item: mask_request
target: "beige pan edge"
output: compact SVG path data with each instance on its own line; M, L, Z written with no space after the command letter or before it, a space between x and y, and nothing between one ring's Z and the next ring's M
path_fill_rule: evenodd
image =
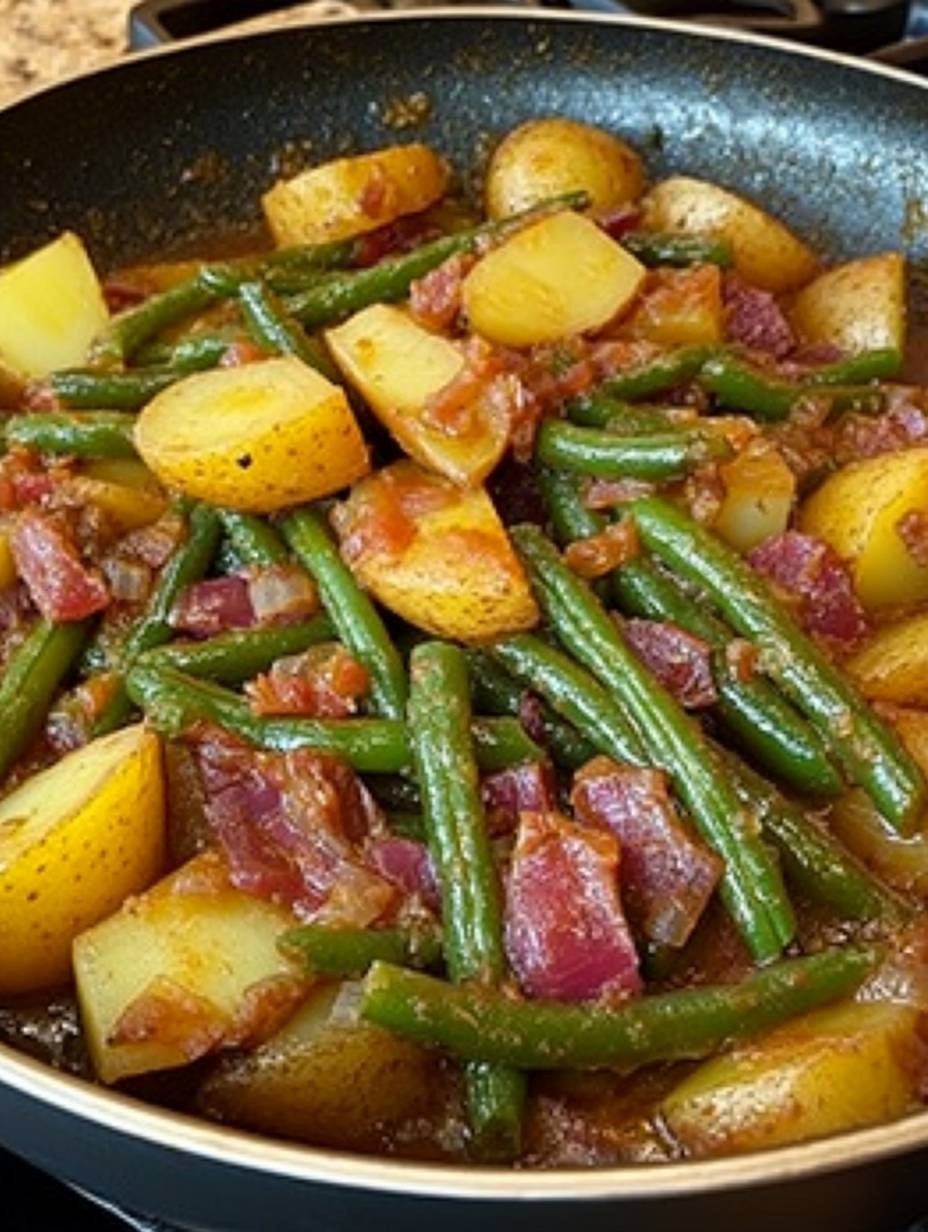
M928 1146L928 1111L893 1123L806 1144L715 1161L583 1170L519 1171L419 1164L356 1156L283 1143L142 1104L126 1096L65 1075L0 1044L0 1084L81 1119L168 1150L191 1153L214 1161L296 1179L413 1196L468 1198L474 1200L587 1200L617 1198L660 1198L813 1176ZM539 26L560 23L657 29L709 40L764 46L816 60L824 60L928 91L928 82L900 69L817 48L800 46L776 38L661 19L474 6L460 8L378 12L318 20L286 27L295 31L317 27L429 20L453 21L477 17ZM211 43L274 38L280 31L215 33L135 54L132 61L183 53L186 49ZM79 72L20 96L0 110L11 111L37 97L83 77L118 71L128 62L119 60L86 73Z

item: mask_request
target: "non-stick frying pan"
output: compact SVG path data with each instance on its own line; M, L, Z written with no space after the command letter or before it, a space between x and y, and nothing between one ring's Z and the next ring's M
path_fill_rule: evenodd
M607 18L461 10L441 15L392 14L182 46L63 84L0 111L0 258L12 257L68 226L82 232L104 266L198 243L250 221L279 160L296 150L317 158L406 138L432 142L470 176L495 134L533 115L563 113L614 129L638 145L653 173L694 172L747 192L834 257L903 246L912 261L914 320L928 314L928 289L918 270L928 255L928 87L905 74L814 51L691 27ZM480 1221L515 1232L584 1226L585 1232L678 1232L680 1227L781 1232L788 1223L811 1232L884 1232L928 1211L928 1114L828 1141L735 1159L653 1168L543 1173L487 1171L390 1162L292 1146L194 1121L68 1079L0 1047L0 1140L12 1149L82 1186L191 1227L228 1232L288 1232L382 1226L392 1229L474 1229ZM420 126L400 131L390 125L394 102L416 93L429 100Z

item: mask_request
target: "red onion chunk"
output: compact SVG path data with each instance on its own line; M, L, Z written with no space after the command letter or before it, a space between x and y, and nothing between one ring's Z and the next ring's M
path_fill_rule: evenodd
M723 295L726 312L728 341L739 343L752 350L764 352L779 360L795 349L796 341L786 317L774 296L769 292L750 286L737 275L729 273L724 279Z
M556 806L556 787L552 765L546 762L529 762L484 776L481 783L481 794L490 833L495 835L512 832L518 827L520 814L524 812L552 812Z
M851 651L865 638L868 629L865 613L854 591L850 570L828 544L813 536L794 531L788 531L764 541L746 557L752 567L773 582L776 588L795 600L795 613L807 632L826 641L835 649L845 653Z
M254 627L256 619L251 600L248 580L243 576L231 575L198 582L187 587L180 595L171 616L171 622L174 628L195 637L208 637L231 629Z
M25 584L32 601L45 619L58 622L77 621L106 608L109 602L107 587L99 571L85 566L64 523L55 518L31 509L20 513L13 522L11 547L18 574Z
M440 896L435 871L428 848L424 843L411 839L391 835L371 841L367 847L367 858L374 869L388 881L398 886L408 895L416 895L432 910L437 912L440 908Z
M683 706L690 709L705 707L717 702L718 696L712 672L711 647L701 639L692 635L673 623L632 618L622 622L623 635L636 654Z
M686 830L668 793L665 775L660 771L629 766L601 756L593 759L576 774L571 799L576 818L587 826L610 831L619 841L622 863L621 888L623 904L636 931L653 942L679 947L686 942L708 903L723 870L721 861Z
M307 619L315 614L319 608L318 592L312 580L302 569L293 565L283 564L249 570L246 576L248 595L256 624L265 624L294 622Z
M642 988L637 955L622 909L618 892L619 845L610 834L578 826L558 813L523 812L508 881L505 914L505 941L509 961L524 993L529 997L567 1001L583 1001L598 998L620 999L638 994Z

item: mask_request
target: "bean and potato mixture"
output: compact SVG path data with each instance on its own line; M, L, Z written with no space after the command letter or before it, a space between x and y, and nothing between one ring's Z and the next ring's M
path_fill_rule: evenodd
M656 183L623 138L565 118L540 118L509 132L491 155L481 210L454 197L452 171L437 151L414 143L338 159L274 184L263 198L267 243L244 257L149 264L98 275L79 237L68 232L0 272L0 1039L95 1080L250 1130L322 1146L414 1158L541 1167L656 1162L751 1151L893 1120L919 1109L928 1091L928 391L911 382L904 255L890 250L831 266L774 216L721 185L678 175Z

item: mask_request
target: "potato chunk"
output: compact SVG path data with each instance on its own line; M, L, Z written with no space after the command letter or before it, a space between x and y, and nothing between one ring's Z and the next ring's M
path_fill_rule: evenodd
M842 796L832 807L829 818L829 827L844 845L887 884L897 890L924 900L928 895L928 834L923 830L909 837L902 837L886 825L869 798L863 791L853 790ZM915 753L904 729L896 725L909 751ZM928 770L922 759L922 770ZM924 722L926 716L917 715Z
M258 1042L273 1032L304 998L308 983L277 950L277 936L295 923L291 912L234 888L229 882L227 864L221 854L212 850L194 858L138 898L129 898L118 912L75 939L74 968L84 1028L96 1073L107 1084L134 1074L180 1066L224 1045Z
M65 234L18 262L0 271L0 362L24 377L41 377L56 369L79 365L86 361L91 344L107 323L108 313L99 282L81 240L71 232Z
M670 269L653 271L649 274L639 304L622 325L623 336L643 339L665 347L696 345L712 345L722 342L724 335L724 311L720 271L716 266L703 265L681 270Z
M310 169L290 179L277 182L262 198L262 206L277 245L313 244L345 239L376 229L404 215L422 211L441 198L447 189L448 171L442 159L426 146L419 144L391 147L356 156L334 160Z
M126 896L142 889L161 873L165 854L164 800L160 746L157 737L139 724L101 738L71 753L46 770L32 776L0 803L0 995L35 992L66 981L70 970L71 943L76 935L114 910Z
M791 313L792 324L800 338L808 344L830 343L852 353L873 349L904 349L906 328L905 309L905 273L903 256L896 251L853 261L830 270L821 275L802 290L796 298Z
M398 462L372 475L354 488L347 502L337 510L334 521L355 574L380 602L417 627L437 635L467 641L479 641L534 626L539 616L527 579L491 500L483 489L459 489L446 480L423 471L411 462Z
M592 209L609 210L640 197L644 187L644 172L641 160L630 146L606 131L578 121L558 117L529 121L509 132L493 153L486 175L486 204L489 217L500 218L523 211L545 199L582 189L590 195Z
M499 462L508 442L508 425L503 417L491 415L489 408L475 403L468 428L452 435L427 420L428 401L463 372L465 362L462 353L452 342L423 328L399 307L377 304L363 310L325 335L330 349L345 377L362 395L407 454L425 466L463 485L480 484Z
M917 448L898 453L885 454L846 466L827 479L806 501L800 512L800 528L827 541L840 556L851 562L856 591L867 609L915 603L928 597L928 569L908 549L904 538L907 516L922 517L928 514L928 448Z
M743 1152L798 1142L897 1118L918 1104L917 1079L911 1056L922 1052L917 1032L918 1012L906 1006L884 1003L863 1004L849 1003L807 1015L756 1041L703 1064L667 1097L660 1108L666 1125L688 1153L697 1156Z
M473 330L492 341L517 348L552 341L603 327L636 296L646 274L644 267L588 219L567 210L550 216L522 229L480 260L463 282L463 303Z
M762 439L752 443L731 461L720 467L720 476L724 486L725 494L712 528L734 548L741 552L747 552L768 538L783 532L788 524L796 492L795 476L777 449Z
M717 185L693 178L677 176L658 183L645 198L645 223L650 229L690 233L715 235L728 241L732 247L735 267L752 285L777 293L794 290L808 282L816 273L817 261L811 250L780 222L751 202Z
M135 430L136 447L146 463L162 482L194 497L240 510L269 512L334 493L367 472L369 465L366 446L343 390L295 358L282 358L192 375L158 394L140 413Z
M921 613L911 617L880 628L862 650L845 663L845 667L864 695L870 699L928 707L928 613Z
M284 1029L251 1054L225 1059L202 1087L198 1103L209 1116L260 1132L289 1137L316 1145L349 1150L376 1150L393 1124L429 1109L438 1075L437 1056L382 1029L358 1021L350 1006L357 986L332 984L320 987Z

